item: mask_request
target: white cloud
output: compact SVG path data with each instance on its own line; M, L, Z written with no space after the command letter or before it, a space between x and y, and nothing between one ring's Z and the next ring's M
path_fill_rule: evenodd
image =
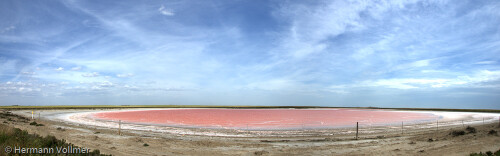
M307 56L311 54L323 51L327 46L326 44L317 44L309 43L305 42L305 43L297 41L293 41L289 43L286 46L287 49L295 49L290 52L292 57L295 58L301 58L305 56Z
M19 94L27 96L31 96L39 93L42 89L42 87L35 83L29 82L24 82L22 81L14 82L9 81L4 84L0 84L0 96L10 95L15 94Z
M126 73L128 74L118 74L115 76L122 78L131 77L135 75L131 73Z
M100 76L99 73L95 72L91 72L93 73L85 73L81 75L84 77L95 77Z
M358 60L365 59L369 59L371 58L367 56L370 56L376 52L379 51L386 51L388 46L389 45L394 42L395 38L396 39L394 35L388 34L387 34L383 36L381 40L378 41L367 46L363 47L358 50L353 54L352 55L353 58Z
M174 16L175 15L173 11L165 8L164 5L160 5L162 6L157 10L162 14L168 16Z
M8 32L13 30L17 28L14 26L10 26L5 28L1 30L0 29L0 34Z
M330 88L339 90L339 89L371 87L381 87L397 89L421 89L432 88L455 87L479 87L477 86L479 83L490 82L500 80L500 71L496 71L482 70L475 73L471 75L466 75L458 76L454 78L396 78L388 79L368 80L360 82L355 84L349 85L340 85L330 86ZM483 85L480 87L489 87L484 85Z
M289 89L294 86L294 83L292 81L283 79L275 79L271 80L251 83L245 86L244 88L253 89L272 90L282 90Z
M478 72L477 72L474 74L469 76L469 75L459 77L459 78L472 83L485 82L493 81L498 80L500 79L500 71L492 71L486 70L482 70Z
M111 89L109 88L116 86L111 82L107 81L104 81L100 82L96 82L92 83L93 85L89 88L92 90L104 90Z
M409 65L412 67L424 67L429 65L430 60L420 60L418 61L413 62Z
M408 63L401 64L397 64L391 69L388 70L391 71L398 71L412 69L424 67L431 65L431 59L424 59L426 60L421 60L415 61ZM426 73L435 72L439 72L435 70L424 70L420 72Z
M60 67L54 70L58 71L63 71L65 69L62 67Z
M366 48L362 48L355 52L352 56L354 58L360 60L358 59L363 59L370 55L374 53L375 50L371 47L364 47Z
M138 90L138 87L131 85L124 85L123 87L130 90Z
M77 71L81 70L81 67L77 66L79 67L74 67L70 69L73 71Z
M495 61L482 61L474 63L474 64L485 65L494 64L497 62Z
M21 74L26 75L35 75L37 73L33 72L21 72Z
M276 15L282 16L282 19L289 20L292 25L288 34L285 34L283 38L282 45L292 56L300 58L311 54L323 51L327 47L322 43L326 40L348 32L357 32L367 28L362 21L362 14L368 14L368 16L378 16L392 7L400 7L412 2L401 2L395 3L391 1L387 2L359 1L327 1L326 4L319 5L314 8L302 5L294 5L284 6ZM372 53L375 48L369 48L358 52L354 57L360 58L367 56ZM382 44L388 44L383 42Z
M369 81L364 83L367 86L382 87L400 89L414 89L422 87L435 86L441 85L442 86L446 84L447 86L450 82L450 80L444 79L383 79L372 82Z
M440 73L445 71L437 70L421 70L422 73Z
M338 94L349 94L350 92L346 90L342 87L336 86L330 86L329 88L325 90L325 91Z
M51 29L60 34L57 38L66 43L56 46L51 45L51 37L37 36L49 42L39 42L41 48L36 48L42 58L31 54L28 49L19 54L32 57L28 62L35 62L27 67L19 67L23 62L14 63L10 66L4 66L0 57L1 73L12 83L30 78L47 84L45 90L50 84L52 92L72 94L71 96L107 92L111 95L121 95L123 90L138 90L142 92L155 93L160 90L170 91L175 90L170 88L185 88L206 91L224 91L236 88L251 92L294 92L304 95L313 92L328 95L353 93L344 96L355 96L362 97L366 88L394 88L389 91L400 92L441 91L437 88L492 86L499 82L483 83L497 80L495 56L491 55L499 44L477 48L472 37L479 36L486 42L498 39L493 35L473 34L459 35L470 28L455 12L468 12L450 5L435 6L429 3L408 6L406 1L326 1L311 3L299 3L292 1L279 2L284 16L268 20L279 20L284 19L288 21L273 21L273 26L262 28L250 24L243 28L239 22L222 23L222 25L208 26L203 21L193 22L193 18L170 20L155 20L162 17L169 18L181 13L175 8L179 5L135 4L133 10L116 8L110 11L98 9L93 4L82 1L68 1L68 7L78 14L87 13L83 19L69 19L67 20L85 21L82 29L94 29L105 30L90 34L64 30L59 27ZM31 86L7 86L15 87L14 91L37 91ZM233 14L213 16L215 21L224 20L225 16L240 17L240 11ZM29 76L19 71L36 71L37 75ZM461 40L466 40L471 46L464 49ZM22 32L30 37L32 33L24 31L13 31L8 34ZM145 9L150 11L143 14L134 14L134 12ZM345 84L340 87L324 87L330 84ZM250 37L249 32L259 36L259 40ZM446 19L450 12L454 13L452 19ZM185 93L186 99L197 99ZM94 23L96 27L89 28L89 22ZM475 31L490 31L478 27ZM54 72L55 67L60 70L70 72ZM36 66L41 66L42 70L33 70ZM68 82L61 90L62 85L61 81ZM491 26L496 22L484 22ZM449 31L450 26L458 31ZM478 72L487 68L491 71ZM185 12L191 17L192 12ZM229 41L235 44L224 44ZM244 90L248 88L256 90Z
M98 85L101 87L112 87L114 84L108 81L102 81L104 82L100 82Z

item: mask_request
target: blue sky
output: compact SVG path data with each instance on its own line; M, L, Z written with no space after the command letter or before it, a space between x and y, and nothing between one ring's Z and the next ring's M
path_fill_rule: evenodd
M82 1L78 0L30 1L0 0L0 105L137 105L141 104L264 105L366 106L393 107L476 108L500 108L500 2L495 0L464 1L431 0L389 1L168 1Z

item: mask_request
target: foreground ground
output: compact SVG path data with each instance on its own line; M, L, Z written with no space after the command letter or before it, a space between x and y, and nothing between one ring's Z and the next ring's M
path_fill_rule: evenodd
M52 135L59 139L63 139L78 146L94 149L98 149L103 153L117 155L468 155L475 152L497 151L500 147L500 136L493 134L488 134L491 130L500 131L497 123L470 125L476 129L476 133L467 132L463 135L454 136L449 134L453 131L466 130L462 125L444 127L440 129L431 128L408 131L402 134L395 132L381 132L369 134L360 134L360 139L355 140L353 134L333 133L333 135L299 137L271 137L257 136L248 138L242 137L219 137L199 135L185 135L144 131L124 131L121 135L117 135L117 130L113 129L71 124L50 120L42 119L37 121L45 126L34 126L16 117L0 118L0 121L4 124L44 136ZM31 119L30 111L20 110L13 112Z

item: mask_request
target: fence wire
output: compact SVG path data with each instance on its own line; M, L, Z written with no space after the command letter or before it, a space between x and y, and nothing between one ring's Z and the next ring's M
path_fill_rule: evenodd
M216 125L210 126L171 125L159 124L149 124L129 122L125 122L117 120L110 120L96 119L88 116L80 119L80 123L84 126L90 127L96 129L102 128L111 129L117 129L117 131L122 131L129 132L133 130L145 131L161 133L168 133L180 135L195 135L218 136L250 137L257 136L317 136L346 135L354 135L358 132L358 136L377 134L398 134L403 135L410 132L413 133L433 131L437 131L452 127L464 127L472 125L478 125L498 122L500 126L500 117L494 117L476 118L465 120L442 120L438 119L432 120L404 121L384 123L365 121L333 125L329 125L322 122L285 124L269 123L264 124L260 123L244 123L233 126L220 126Z

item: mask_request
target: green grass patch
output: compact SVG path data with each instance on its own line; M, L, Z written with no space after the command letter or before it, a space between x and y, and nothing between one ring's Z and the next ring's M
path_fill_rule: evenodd
M28 148L53 148L54 150L58 147L65 147L72 146L74 149L79 147L69 143L64 140L60 140L55 137L50 135L43 137L36 134L30 134L26 131L17 128L13 128L6 125L0 124L0 147L8 147L6 146L15 147L13 146ZM95 155L106 156L102 154L101 155L99 150L95 149L88 153L82 154L72 154L70 155L83 156L91 155L93 156ZM50 156L59 155L56 153L50 153L48 154L42 154ZM30 155L32 154L27 154Z

